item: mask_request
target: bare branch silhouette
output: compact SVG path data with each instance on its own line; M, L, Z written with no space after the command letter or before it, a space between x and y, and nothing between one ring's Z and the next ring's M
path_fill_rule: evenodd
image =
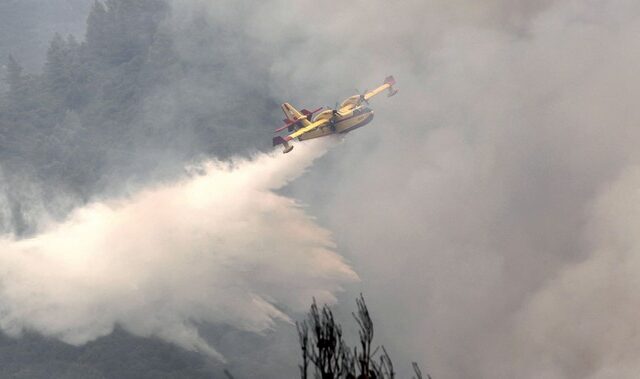
M357 311L352 314L359 327L359 345L350 348L344 341L341 326L335 320L331 310L326 304L320 309L314 299L306 320L296 323L302 355L302 362L299 366L302 379L309 379L308 369L312 366L314 371L313 375L314 379L395 379L396 375L391 358L384 346L373 348L374 328L372 319L362 294L356 299ZM415 379L423 379L423 376L417 364L413 362L413 368L416 375Z

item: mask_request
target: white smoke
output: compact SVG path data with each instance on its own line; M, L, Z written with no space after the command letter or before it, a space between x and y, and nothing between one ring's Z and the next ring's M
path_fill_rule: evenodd
M537 371L547 378L583 377L588 378L635 378L640 371L640 363L638 359L640 326L637 321L637 311L640 306L640 294L637 290L640 285L640 257L638 253L640 238L637 231L640 226L640 166L625 169L621 176L598 196L589 212L592 217L589 226L590 255L588 259L567 268L537 293L519 315L517 323L523 354L539 357L537 364L525 361L529 366L521 367L521 373Z
M350 138L343 148L328 157L325 170L312 170L317 183L340 183L330 193L315 183L305 184L300 193L334 232L342 253L349 256L364 281L346 300L363 290L375 317L376 335L393 356L400 376L409 376L410 360L420 361L433 376L469 378L636 378L639 371L638 273L637 202L640 129L640 81L637 72L639 61L640 2L634 1L502 1L441 0L392 2L376 0L324 4L329 13L316 18L312 1L268 1L253 16L245 14L262 46L277 46L280 58L271 70L292 97L318 104L378 82L388 73L394 73L401 93L392 99L375 99L376 121Z
M311 297L331 302L343 283L358 280L356 275L334 250L330 233L316 224L294 200L273 192L301 174L325 149L321 144L305 145L286 157L278 152L230 162L209 162L200 167L201 172L178 183L145 191L125 200L90 205L76 211L64 223L52 225L39 235L26 240L1 239L0 247L0 327L11 335L18 335L25 330L32 330L74 344L81 344L110 333L117 325L138 336L155 336L183 347L223 359L198 333L197 325L205 323L225 324L251 331L260 331L270 328L276 319L289 320L280 308L299 310L306 308Z

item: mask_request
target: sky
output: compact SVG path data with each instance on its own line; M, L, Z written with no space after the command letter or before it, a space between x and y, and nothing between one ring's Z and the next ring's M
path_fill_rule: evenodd
M181 58L199 61L222 53L238 61L238 72L268 71L269 94L303 109L332 104L360 90L377 86L389 73L395 76L400 93L392 98L378 97L371 102L377 116L372 124L317 152L312 145L298 145L292 155L259 155L236 166L214 165L233 184L244 171L274 174L274 184L261 176L247 188L263 202L267 213L231 213L250 227L249 241L257 241L273 260L241 261L230 272L266 274L265 282L246 276L235 298L246 299L260 288L259 319L240 323L256 303L230 301L224 293L210 304L189 292L212 285L207 280L192 282L189 275L176 275L167 283L150 279L141 282L144 290L188 297L190 313L177 312L181 303L167 302L175 318L161 321L159 330L145 330L132 315L159 312L154 302L141 307L135 296L120 313L106 315L102 329L87 324L87 310L107 308L123 291L107 280L98 303L79 301L85 293L74 287L44 291L36 310L76 303L77 319L42 322L21 293L28 281L18 275L8 293L17 313L3 316L5 330L20 330L16 318L39 330L76 344L109 331L117 322L133 333L157 336L215 356L239 340L232 335L212 343L192 320L228 324L249 330L272 329L265 335L273 340L272 360L281 361L289 346L277 333L290 334L290 322L311 292L323 293L343 320L349 320L355 297L363 291L375 320L377 341L386 346L402 376L414 360L436 378L632 378L640 369L640 326L634 311L640 307L636 228L640 220L640 161L637 153L640 83L636 70L640 62L640 4L633 1L468 1L464 0L315 2L174 0L170 26L182 31L198 15L233 31L224 50L197 50L184 41ZM190 236L203 226L185 218L159 217L156 209L143 207L148 196L177 196L186 190L180 183L147 191L123 204L85 209L30 242L2 241L7 251L50 249L62 229L74 227L74 217L87 217L92 225L113 212L120 225L128 225L129 215L183 231L176 243L194 246ZM257 205L234 189L221 195L233 209ZM133 266L135 275L164 274L175 262ZM287 287L286 278L297 284L304 274L314 278L311 289ZM309 234L264 220L274 218L311 228ZM237 241L234 236L212 228L211 241ZM17 258L18 274L27 275L38 266ZM320 262L299 254L321 246ZM235 42L254 47L249 57L233 49ZM273 378L296 369L292 366L269 369ZM235 281L222 274L213 288L224 288ZM137 248L138 241L124 239L122 254ZM254 120L270 128L280 121L276 112L272 120ZM188 327L163 336L168 324ZM170 259L175 250L168 249L159 257ZM260 233L287 237L266 240ZM100 233L87 244L101 244ZM254 168L266 163L268 171ZM71 259L64 267L76 267Z

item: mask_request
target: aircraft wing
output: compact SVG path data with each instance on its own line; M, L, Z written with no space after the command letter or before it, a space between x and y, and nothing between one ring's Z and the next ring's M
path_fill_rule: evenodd
M366 102L367 101L385 90L389 90L388 96L390 97L396 94L398 90L393 88L393 85L395 85L395 80L392 75L385 79L384 84L373 90L368 92L362 96Z
M311 123L307 126L302 128L283 138L282 136L277 136L273 138L273 147L281 144L284 146L284 154L289 152L294 148L288 142L303 135L306 133L311 132L324 125L329 123L329 120L324 119L322 120Z
M291 140L299 137L304 134L314 130L320 127L329 123L329 120L325 119L311 123L308 125L304 127L299 129L286 137L286 140Z

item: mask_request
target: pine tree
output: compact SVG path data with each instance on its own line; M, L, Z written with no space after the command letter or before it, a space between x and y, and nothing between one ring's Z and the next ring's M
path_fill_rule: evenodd
M27 97L27 88L26 79L24 75L22 66L16 61L12 55L10 55L7 64L7 76L6 80L9 87L8 97L10 106L17 106Z
M373 349L374 325L362 294L356 301L357 311L353 316L359 327L360 350L356 347L350 348L343 338L341 325L336 322L329 306L325 305L320 309L314 300L309 312L307 319L300 323L296 323L302 355L302 362L299 367L302 379L307 379L309 368L313 368L315 372L315 378L326 379L394 379L396 374L391 359L384 346ZM423 379L422 374L418 365L413 362L413 369L418 379Z
M72 35L66 41L57 33L50 44L47 54L42 81L45 90L49 96L47 101L50 109L63 114L67 109L78 110L84 104L83 95L84 92L82 76L86 77L83 73L79 55L80 46Z
M7 106L6 115L11 119L15 120L22 117L30 118L36 116L32 113L39 105L39 95L37 78L30 75L24 74L22 66L10 55L7 64L7 71L6 80L9 88L7 95Z
M71 85L70 70L71 63L66 43L60 34L56 34L51 42L47 54L44 69L43 85L50 96L50 101L53 109L60 109L67 104L66 98Z
M94 65L99 65L103 59L103 57L108 51L108 47L106 43L106 36L108 35L109 25L107 11L103 3L97 0L96 0L93 5L88 17L87 21L86 40L86 44L88 52L88 57Z

